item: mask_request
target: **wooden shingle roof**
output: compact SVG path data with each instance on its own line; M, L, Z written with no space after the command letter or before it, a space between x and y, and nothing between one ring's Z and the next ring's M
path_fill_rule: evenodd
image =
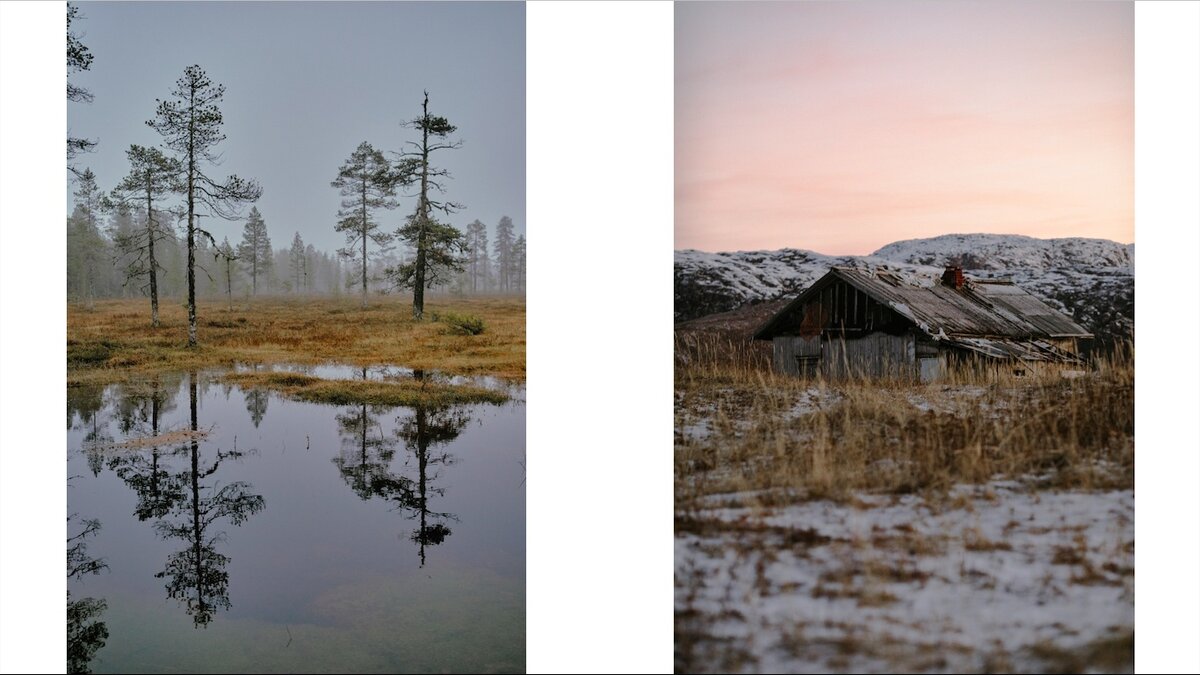
M1002 342L1071 337L1091 337L1090 333L1071 319L1020 288L1008 282L968 281L960 288L938 283L932 286L915 285L887 272L871 273L849 267L834 267L765 324L754 335L754 339L771 339L777 333L783 318L802 307L808 300L830 283L840 280L858 289L911 322L917 329L936 339L967 338L985 339Z

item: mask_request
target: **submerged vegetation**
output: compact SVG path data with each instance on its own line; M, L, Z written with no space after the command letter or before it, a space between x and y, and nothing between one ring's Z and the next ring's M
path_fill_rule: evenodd
M486 322L488 332L478 335L449 333L439 323L411 321L400 298L387 295L363 308L353 299L259 299L236 304L232 310L215 298L203 312L199 326L201 346L188 349L184 337L187 318L183 306L169 302L161 306L160 327L148 327L142 300L98 300L90 311L76 305L69 305L67 344L68 384L116 382L140 373L228 367L240 362L317 364L332 361L357 366L400 363L409 367L465 375L489 375L511 380L525 379L525 304L521 298L437 298L429 306L438 311L471 314Z
M338 405L418 406L475 403L503 403L508 397L502 392L481 387L440 383L417 379L407 379L395 381L375 381L332 379L324 379L300 373L284 372L242 372L228 374L222 378L225 382L238 385L244 389L268 389L297 400Z

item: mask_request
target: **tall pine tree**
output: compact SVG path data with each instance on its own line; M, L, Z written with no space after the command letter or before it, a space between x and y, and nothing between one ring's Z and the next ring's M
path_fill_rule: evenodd
M466 236L467 240L467 261L472 293L479 292L486 282L486 260L489 256L488 247L488 237L486 225L477 219L468 224Z
M195 214L198 206L221 218L234 219L241 204L255 201L261 197L262 189L256 182L232 175L219 182L204 173L204 164L216 165L219 158L214 148L226 138L220 130L223 118L218 105L224 94L224 86L213 83L197 64L186 68L172 93L173 100L157 100L156 117L146 123L162 136L164 145L177 153L184 166L187 226L188 346L194 346L198 343L195 292L195 242L197 234L216 244L210 232L199 227Z
M393 235L382 230L379 225L372 217L372 211L379 208L392 209L398 205L394 198L397 178L383 154L364 140L338 171L337 177L330 186L338 188L342 199L335 231L346 233L346 247L338 250L341 255L351 260L357 258L361 247L361 290L363 307L367 304L368 239L383 249L391 242Z
M517 237L513 244L512 251L513 273L513 285L518 292L524 293L525 289L526 249L526 239L524 234Z
M77 273L76 295L88 309L92 307L99 266L105 247L105 241L97 224L102 205L102 194L96 183L94 174L89 167L78 174L77 182L78 186L74 194L76 209L73 226L70 233L74 240L73 251Z
M465 237L455 227L435 221L434 212L449 214L462 207L454 202L435 200L432 195L446 191L442 180L450 176L446 170L430 166L430 155L436 151L461 148L461 142L445 140L458 129L445 118L429 114L428 93L424 92L422 116L406 122L404 126L418 130L421 135L420 143L410 141L406 145L407 149L400 153L399 174L404 183L418 186L418 203L415 211L396 233L414 249L414 260L388 270L388 274L398 286L413 289L413 318L418 321L423 318L424 290L447 280L446 273L462 270L461 256L465 249Z
M299 232L296 232L289 253L289 267L294 281L293 286L294 292L299 293L302 289L302 282L305 272L305 247Z
M238 254L246 271L251 274L252 284L252 294L256 296L259 279L267 274L270 270L272 263L271 243L265 222L257 207L252 207L243 229L243 238L238 247Z
M503 292L511 290L513 271L512 249L514 241L512 220L507 216L502 216L497 226L494 246L495 250L499 289Z
M159 326L159 272L164 269L156 256L155 245L170 235L170 215L155 210L155 203L167 195L181 191L179 179L183 169L179 161L166 156L158 149L132 145L126 153L131 166L130 172L112 191L112 199L121 204L139 204L146 209L146 227L126 234L115 234L115 242L118 248L129 260L126 273L128 279L146 279L145 289L151 297L152 327Z

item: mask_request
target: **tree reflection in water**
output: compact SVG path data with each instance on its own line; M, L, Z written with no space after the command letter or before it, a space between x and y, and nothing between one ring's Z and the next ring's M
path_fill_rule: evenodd
M165 452L160 446L152 446L147 457L144 451L115 456L108 465L136 494L135 516L141 521L165 516L184 496L184 481L181 475L172 473L166 465L167 456L182 452L182 448ZM162 416L175 408L174 398L182 381L182 375L155 375L148 384L129 387L118 400L117 409L121 432L126 436L155 437L161 432L160 423Z
M368 500L374 496L385 496L395 491L404 491L403 479L392 475L388 469L394 457L396 441L385 436L379 419L391 409L383 406L370 406L364 403L347 409L336 417L343 441L342 451L333 460L343 477L361 499ZM367 369L362 368L362 379L367 380Z
M105 600L89 597L73 600L69 588L67 594L67 673L90 673L90 663L96 652L104 646L109 635L106 623L98 619L107 608ZM108 566L104 561L88 555L85 539L99 531L100 521L84 519L82 531L67 538L67 579L78 579L89 574L97 574ZM75 515L67 517L69 526Z
M202 456L199 442L194 435L186 444L167 451L156 445L145 451L128 453L110 460L109 466L137 496L134 515L140 520L154 519L156 532L164 538L185 540L188 546L168 557L164 570L154 576L167 579L166 589L169 597L183 602L196 627L208 626L219 609L231 607L228 595L228 557L216 550L216 545L226 534L216 528L217 521L224 520L236 526L265 507L264 497L252 493L253 486L239 480L222 485L215 477L223 462L244 456L245 452L217 450L209 459ZM183 377L156 376L148 384L128 388L118 406L118 416L123 432L143 437L155 437L164 431L160 427L162 415L173 407L173 397ZM188 374L189 428L194 433L200 429L198 417L198 375L194 372ZM172 466L172 461L183 459L184 467Z
M211 463L202 462L198 441L193 437L185 451L190 460L190 468L181 474L186 493L184 499L172 506L167 515L156 523L157 531L165 538L178 538L188 541L188 547L169 556L165 569L155 576L168 578L167 588L168 596L183 602L196 627L207 626L218 609L230 607L227 565L230 559L216 550L216 543L224 537L224 532L212 530L217 520L226 519L235 526L266 507L262 495L251 494L252 486L238 480L217 488L213 485L202 485L201 481L215 475L224 460L240 458L244 452L217 450ZM196 432L199 428L197 410L197 376L193 371L189 376L190 430Z
M84 453L87 458L88 466L94 476L98 476L104 465L104 455L101 447L113 440L107 432L107 426L100 423L99 414L105 404L105 386L90 384L79 384L75 386L69 386L67 392L67 429L74 427L74 419L78 417L79 425L84 431Z
M441 467L453 464L454 458L447 452L437 452L436 448L450 443L460 435L471 419L465 410L452 406L415 405L411 416L397 419L398 425L392 439L385 435L378 419L391 409L363 404L352 408L337 416L343 439L343 449L333 460L345 480L363 500L380 497L391 502L408 517L419 521L410 538L418 547L420 567L426 563L426 547L440 544L452 533L445 521L458 521L454 514L433 511L429 507L431 498L444 496L445 488L437 485ZM404 472L410 465L406 458L405 468L395 472L391 469L397 442L403 442L416 461L416 478ZM413 377L425 380L423 371L415 371ZM362 379L367 380L367 370L363 368Z
M255 428L259 427L267 411L269 400L269 393L261 389L243 389L243 394L247 411ZM252 372L259 372L259 364L251 364L251 368Z

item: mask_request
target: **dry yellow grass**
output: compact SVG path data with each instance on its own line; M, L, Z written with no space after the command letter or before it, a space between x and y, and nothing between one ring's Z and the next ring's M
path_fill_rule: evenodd
M464 335L434 321L414 322L411 318L411 301L404 296L375 298L363 309L358 298L264 298L235 303L231 311L223 300L205 300L198 303L199 347L186 348L186 310L177 300L164 301L160 307L161 326L151 329L146 299L96 301L93 310L68 305L67 340L68 384L114 382L138 373L167 370L176 371L231 366L236 362L317 364L332 361L357 366L388 364L467 375L491 375L512 380L525 379L525 300L517 297L458 298L436 297L425 305L426 317L437 311L481 317L486 327L481 335Z
M825 497L850 500L856 491L939 494L960 483L982 483L999 477L1031 479L1050 487L1093 489L1132 488L1133 471L1133 367L1131 355L1118 355L1093 362L1085 372L1071 378L1054 371L1024 377L964 371L949 381L932 384L862 380L830 382L775 375L754 346L693 343L676 346L676 505L683 510L705 495L754 492L761 503ZM699 426L701 434L684 431Z

